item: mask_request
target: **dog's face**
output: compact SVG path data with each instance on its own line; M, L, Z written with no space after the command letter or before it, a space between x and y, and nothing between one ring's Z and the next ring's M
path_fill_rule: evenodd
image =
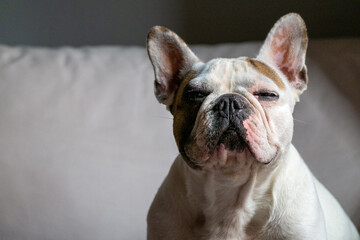
M306 28L300 16L293 14L289 14L280 19L270 32L257 58L242 57L234 59L214 59L205 63L200 61L181 39L174 33L164 27L153 27L148 36L148 52L155 71L155 94L159 101L165 104L174 116L173 131L178 148L184 159L192 168L198 168L224 166L251 161L263 164L267 164L277 160L290 144L292 138L293 126L292 112L299 95L305 90L307 82L307 72L305 64L305 55L307 44Z

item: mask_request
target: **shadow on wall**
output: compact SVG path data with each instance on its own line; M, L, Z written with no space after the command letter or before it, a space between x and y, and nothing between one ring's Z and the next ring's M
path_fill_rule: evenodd
M189 43L193 44L202 43L212 44L223 42L237 42L255 40L263 40L267 32L279 17L290 12L297 12L301 14L307 23L310 37L314 38L354 36L360 36L360 14L360 4L358 0L321 0L317 1L279 0L275 1L249 0L226 0L222 1L208 0L176 0L172 1L162 0L124 0L120 1L108 0L80 0L74 1L64 0L44 1L28 0L26 1L0 1L0 42L11 45L33 45L52 46L71 45L75 46L84 45L144 45L147 31L154 25L163 25L175 31Z

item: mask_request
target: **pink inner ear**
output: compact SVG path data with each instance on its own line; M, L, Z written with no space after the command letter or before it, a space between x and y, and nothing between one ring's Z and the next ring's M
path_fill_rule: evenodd
M182 54L179 50L172 46L164 45L164 49L161 53L160 52L163 66L161 68L161 72L159 72L160 76L160 80L162 85L165 86L167 96L168 95L174 91L178 84L179 84L179 80L178 75L180 70L183 66L183 62L184 62Z
M286 76L290 81L296 81L297 76L301 69L301 56L299 56L299 50L297 41L300 41L295 38L298 34L294 33L290 26L283 24L286 26L281 26L275 33L272 40L271 45L271 49L273 56L273 61L278 67Z

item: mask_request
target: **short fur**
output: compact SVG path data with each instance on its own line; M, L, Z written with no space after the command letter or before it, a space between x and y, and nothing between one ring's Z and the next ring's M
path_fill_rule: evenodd
M306 26L298 14L288 14L278 21L268 35L257 58L242 57L234 59L218 58L205 63L200 61L181 38L164 27L153 27L148 35L148 52L155 71L155 95L160 102L166 105L174 117L173 132L180 152L158 192L148 213L148 240L177 239L231 240L240 239L311 239L352 240L359 239L359 235L351 221L336 200L312 174L292 144L293 123L292 114L295 104L307 86L308 81L305 60L307 41Z

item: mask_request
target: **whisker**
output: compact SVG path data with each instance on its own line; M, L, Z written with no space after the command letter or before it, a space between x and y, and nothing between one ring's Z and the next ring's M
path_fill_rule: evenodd
M309 122L304 121L297 119L293 118L294 121L305 124L309 124Z

